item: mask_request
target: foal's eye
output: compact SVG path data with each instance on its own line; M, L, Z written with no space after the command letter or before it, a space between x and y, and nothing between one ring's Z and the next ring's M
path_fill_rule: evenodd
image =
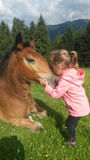
M34 59L30 58L26 58L27 62L30 63L34 64L35 60L34 62Z

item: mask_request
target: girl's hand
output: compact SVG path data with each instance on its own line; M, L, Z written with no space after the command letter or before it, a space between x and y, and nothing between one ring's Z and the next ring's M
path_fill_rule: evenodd
M45 79L46 80L40 79L39 81L41 82L39 83L46 87L48 85L48 81Z

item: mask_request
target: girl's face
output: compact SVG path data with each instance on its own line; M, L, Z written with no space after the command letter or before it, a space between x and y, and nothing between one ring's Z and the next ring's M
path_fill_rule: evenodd
M57 64L59 65L53 65L53 70L56 74L57 75L59 76L62 75L65 69L64 69L62 64Z

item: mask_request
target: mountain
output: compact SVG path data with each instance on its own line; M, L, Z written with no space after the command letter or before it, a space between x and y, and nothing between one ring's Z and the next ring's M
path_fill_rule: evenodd
M47 25L48 31L51 41L54 41L56 37L60 34L64 34L65 31L67 27L72 26L73 31L76 31L80 29L81 26L82 30L85 30L86 26L87 26L88 22L90 19L78 19L78 20L63 22L65 23L54 25Z

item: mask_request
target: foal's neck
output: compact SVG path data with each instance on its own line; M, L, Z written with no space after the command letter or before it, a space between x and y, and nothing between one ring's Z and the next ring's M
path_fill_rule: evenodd
M17 96L25 98L23 97L27 97L28 94L30 94L30 83L24 79L22 74L20 73L18 64L11 63L13 64L10 66L9 62L5 68L3 74L2 73L2 78L6 85L10 90L12 93L13 91L13 94Z

